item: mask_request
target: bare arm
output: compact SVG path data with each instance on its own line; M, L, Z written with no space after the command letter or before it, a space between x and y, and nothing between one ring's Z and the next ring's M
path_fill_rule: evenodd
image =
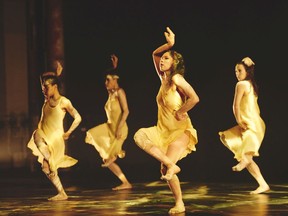
M241 100L245 93L246 87L245 81L240 81L236 84L235 89L235 91L233 103L233 112L235 119L237 123L241 128L245 129L247 128L245 123L242 120L240 114L240 104Z
M56 76L60 77L59 76L61 75L63 68L60 62L61 61L56 61L57 67L56 72Z
M42 77L51 75L54 76L56 75L58 77L62 74L63 68L60 62L61 61L56 61L56 66L57 64L56 71L57 72L51 71L44 72L41 76L42 76Z
M42 127L43 114L45 114L43 112L44 106L46 102L46 100L45 98L44 104L42 106L40 119L38 123L38 129L41 129Z
M198 96L195 91L192 87L184 78L184 77L178 74L172 77L172 80L173 82L176 86L185 96L187 98L185 102L181 108L175 112L175 116L177 120L182 120L186 118L187 116L187 112L190 110L200 101Z
M119 100L122 111L122 116L117 128L116 133L116 137L117 139L121 138L121 129L124 125L126 121L129 114L129 112L127 100L125 92L123 89L119 89L118 92Z
M167 43L164 44L159 47L153 51L152 56L155 68L157 73L160 78L161 79L162 79L160 75L160 70L159 65L162 53L172 48L175 43L175 35L171 30L169 27L166 28L167 32L164 32L164 33Z
M65 98L61 101L61 105L62 109L65 109L74 119L69 129L64 133L63 137L66 141L68 139L71 134L78 126L82 120L82 119L80 115L76 109L73 106L70 100L66 98Z
M43 77L48 76L55 76L59 77L62 73L63 68L60 62L61 61L56 61L57 66L56 71L57 72L51 71L47 71L43 73L40 77L40 81L42 87L43 84Z

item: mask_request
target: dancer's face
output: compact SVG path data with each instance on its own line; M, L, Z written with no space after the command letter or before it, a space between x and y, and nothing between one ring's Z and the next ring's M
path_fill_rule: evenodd
M246 76L247 76L247 72L245 68L242 64L237 64L235 67L235 74L238 81L245 80Z
M173 59L169 52L165 52L162 56L160 60L159 65L160 71L165 72L170 70L173 64Z
M42 89L43 95L46 97L44 98L49 98L53 96L55 92L56 86L57 85L53 85L50 83L45 83L42 85Z
M106 89L109 91L114 89L116 85L117 81L117 79L113 79L113 77L109 75L106 77L105 83Z

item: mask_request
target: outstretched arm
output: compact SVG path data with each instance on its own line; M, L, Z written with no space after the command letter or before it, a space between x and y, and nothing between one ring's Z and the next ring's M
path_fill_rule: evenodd
M119 100L121 106L122 112L122 116L120 121L116 130L116 134L115 134L117 139L121 138L122 134L121 133L121 129L124 125L126 121L129 114L129 112L127 100L125 92L122 88L118 90L118 94Z
M164 32L164 35L166 39L167 43L164 44L159 47L153 51L152 56L154 64L156 71L160 78L161 80L159 64L160 62L161 56L163 53L164 52L172 48L175 43L175 35L169 27L168 27L166 28L167 32Z
M64 133L63 137L66 141L68 139L71 134L78 126L82 120L81 116L80 115L76 109L73 106L70 100L66 98L62 100L61 105L62 109L65 109L74 119L69 129Z
M181 92L182 93L184 94L186 99L185 102L181 108L175 112L175 116L177 120L184 120L187 116L187 112L190 110L200 101L198 96L195 91L192 87L184 78L184 77L178 74L172 77L172 81Z

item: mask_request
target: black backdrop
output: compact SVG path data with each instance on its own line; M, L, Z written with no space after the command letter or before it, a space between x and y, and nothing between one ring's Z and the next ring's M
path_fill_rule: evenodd
M287 181L287 160L286 153L288 149L285 134L287 130L287 105L286 100L287 86L284 76L287 70L287 47L288 2L284 0L268 1L256 1L206 0L202 1L138 0L87 0L81 1L63 0L64 24L66 96L70 98L83 117L83 121L70 141L70 154L80 160L76 168L79 175L103 172L100 166L101 161L95 150L84 142L85 130L95 125L106 121L104 107L107 97L103 75L105 68L109 67L109 55L114 52L119 58L120 84L126 91L130 112L128 119L129 135L123 147L127 154L126 158L118 161L129 178L136 181L143 179L159 179L159 163L136 146L133 140L133 135L139 128L155 125L157 120L157 109L155 99L160 83L153 66L151 54L154 49L165 42L164 33L166 26L170 26L176 35L175 49L183 54L187 69L186 77L200 97L200 102L189 114L198 134L199 141L196 151L179 162L183 170L179 175L182 180L204 181L251 180L251 176L246 171L236 174L231 171L231 167L236 163L232 154L219 142L218 131L229 128L235 124L232 109L232 102L236 80L234 72L235 62L246 56L252 57L256 64L256 79L260 87L259 103L262 115L267 127L265 138L260 149L260 158L255 158L267 181Z

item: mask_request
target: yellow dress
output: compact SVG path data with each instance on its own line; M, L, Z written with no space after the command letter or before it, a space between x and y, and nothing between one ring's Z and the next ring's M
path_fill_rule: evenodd
M59 103L55 107L51 107L46 100L42 108L42 112L40 121L38 125L38 130L49 148L50 154L49 162L50 168L53 172L59 168L63 168L72 166L76 164L77 160L69 156L65 155L65 142L63 138L64 131L63 122L66 112L60 108L61 100L65 97L61 96ZM33 154L38 157L38 162L42 164L44 158L34 142L33 136L35 132L34 131L32 136L27 146L27 147L31 149Z
M186 151L180 156L179 160L185 157L193 151L197 151L195 146L198 142L197 132L194 128L189 117L182 121L178 121L173 114L184 104L181 97L177 90L173 90L172 87L166 90L162 83L158 92L156 99L157 104L158 108L158 118L157 125L151 127L138 129L144 132L146 140L161 149L166 154L169 145L179 137L185 133L189 136L189 142Z
M122 146L128 135L128 127L126 121L121 130L122 134L121 139L116 139L115 134L117 128L120 121L122 117L122 111L118 95L118 91L113 92L115 93L110 94L106 103L104 107L106 114L107 118L107 122L99 125L90 129L86 133L85 142L94 146L99 153L102 159L109 159L115 157L115 156L121 158L125 157L125 151L122 150Z
M243 130L237 125L225 131L219 132L221 142L230 150L234 153L234 158L239 161L240 161L245 153L252 152L254 156L259 156L259 149L265 134L265 124L260 115L260 110L258 104L258 97L254 93L252 85L250 83L250 90L248 94L243 96L240 105L240 113L241 117L247 126L247 130Z

